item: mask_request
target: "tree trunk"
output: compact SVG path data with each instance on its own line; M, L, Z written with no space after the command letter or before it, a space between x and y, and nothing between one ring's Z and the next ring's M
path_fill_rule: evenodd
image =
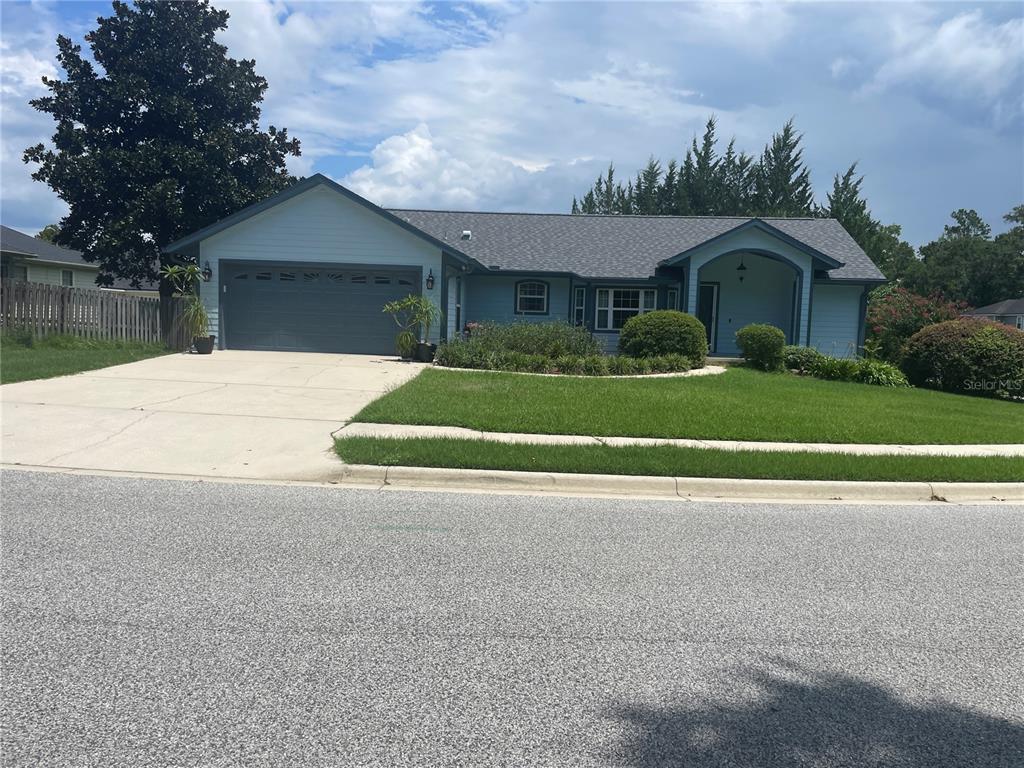
M159 311L160 332L165 344L172 345L174 338L173 329L174 313L174 306L173 299L174 289L171 283L165 278L161 277L159 283L159 296L160 300Z

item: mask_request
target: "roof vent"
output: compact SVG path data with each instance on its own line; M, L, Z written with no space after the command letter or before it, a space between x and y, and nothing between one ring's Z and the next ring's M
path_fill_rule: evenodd
M471 239L472 235L471 230L463 230L461 235L461 239L467 241Z

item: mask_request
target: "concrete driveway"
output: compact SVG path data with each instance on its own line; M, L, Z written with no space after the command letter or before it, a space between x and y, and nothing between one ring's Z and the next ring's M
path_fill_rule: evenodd
M5 464L184 475L294 480L328 480L339 465L331 452L331 434L374 398L414 376L424 366L375 356L306 353L218 351L211 356L176 354L66 377L0 386L0 460Z

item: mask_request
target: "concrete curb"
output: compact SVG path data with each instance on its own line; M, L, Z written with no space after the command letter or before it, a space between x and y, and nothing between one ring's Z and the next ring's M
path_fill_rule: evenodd
M343 484L373 485L400 490L424 489L467 490L565 495L606 495L704 500L710 499L818 502L843 501L866 502L1024 502L1024 483L952 483L771 480L575 474L490 470L364 465L344 465L337 482Z

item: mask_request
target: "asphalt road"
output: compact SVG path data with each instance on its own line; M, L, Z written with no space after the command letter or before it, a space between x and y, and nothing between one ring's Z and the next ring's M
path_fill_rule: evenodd
M904 507L744 505L390 492L2 473L3 738L4 765L141 766L541 765L546 766L1024 766L1024 510L1008 507Z

